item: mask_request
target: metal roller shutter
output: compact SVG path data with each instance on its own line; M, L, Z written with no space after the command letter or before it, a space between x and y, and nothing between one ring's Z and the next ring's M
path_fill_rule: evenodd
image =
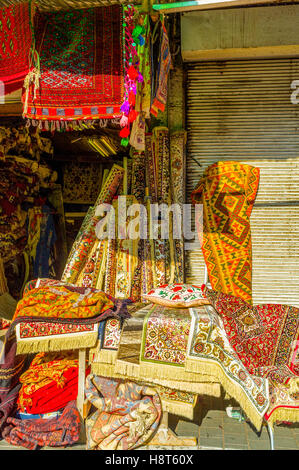
M253 303L283 303L299 306L299 110L299 106L291 103L291 82L299 78L299 59L270 59L262 60L191 63L187 65L187 105L186 112L188 136L187 147L187 170L186 174L187 202L190 202L190 193L197 184L204 170L210 165L221 160L234 160L260 167L260 185L251 218L253 253ZM186 251L186 281L200 283L204 281L204 263L201 248L191 243Z

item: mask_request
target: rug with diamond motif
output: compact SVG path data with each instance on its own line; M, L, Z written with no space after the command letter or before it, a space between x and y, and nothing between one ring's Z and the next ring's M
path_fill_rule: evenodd
M259 169L251 166L232 161L227 162L218 162L210 166L205 172L197 187L193 192L191 196L193 204L202 204L203 210L203 220L197 220L198 235L202 243L202 249L210 280L213 289L242 298L247 302L251 302L252 296L252 255L250 221L251 212L258 188L259 178Z
M25 117L32 119L51 121L56 121L104 118L109 118L120 115L120 107L122 103L124 86L123 9L119 4L112 6L53 12L47 12L36 16L36 25L37 49L40 59L40 69L41 75L40 86L36 91L36 99L34 99L34 89L30 89L27 111L24 106Z

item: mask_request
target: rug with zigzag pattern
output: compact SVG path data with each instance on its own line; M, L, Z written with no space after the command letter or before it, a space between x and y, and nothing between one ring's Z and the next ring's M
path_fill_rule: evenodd
M221 292L239 297L248 302L252 303L252 252L250 222L250 216L258 189L259 179L259 169L251 166L232 161L218 162L208 167L198 185L191 194L192 204L203 204L202 217L198 217L196 221L197 229L212 288Z

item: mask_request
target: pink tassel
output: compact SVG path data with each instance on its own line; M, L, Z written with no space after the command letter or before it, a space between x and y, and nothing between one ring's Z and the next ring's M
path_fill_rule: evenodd
M126 116L124 114L120 120L120 126L122 127L126 127L128 123L128 117Z

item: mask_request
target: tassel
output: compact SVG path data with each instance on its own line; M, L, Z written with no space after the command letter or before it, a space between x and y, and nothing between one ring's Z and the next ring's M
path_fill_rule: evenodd
M124 115L123 114L122 118L121 118L119 123L121 127L126 127L128 123L128 117Z
M134 110L131 110L129 114L128 119L130 123L136 120L137 116L138 116L138 112Z
M138 75L138 71L136 69L133 65L131 65L128 70L128 72L127 72L130 79L133 80L137 79Z
M121 145L125 147L127 147L129 143L129 139L127 138L122 138L121 141Z
M121 138L122 137L123 138L127 138L129 136L130 132L130 131L129 127L126 127L122 129L119 134Z
M121 107L121 111L126 114L128 114L130 109L130 105L128 101L124 101L124 102Z
M135 106L135 104L136 98L134 93L132 92L130 92L129 95L129 103L131 106Z
M29 72L25 78L24 82L25 94L25 100L24 105L23 116L24 118L26 113L27 115L28 107L28 102L30 85L33 84L33 88L34 92L33 98L34 102L36 99L36 95L38 87L39 89L41 76L40 71L34 68L33 70Z

